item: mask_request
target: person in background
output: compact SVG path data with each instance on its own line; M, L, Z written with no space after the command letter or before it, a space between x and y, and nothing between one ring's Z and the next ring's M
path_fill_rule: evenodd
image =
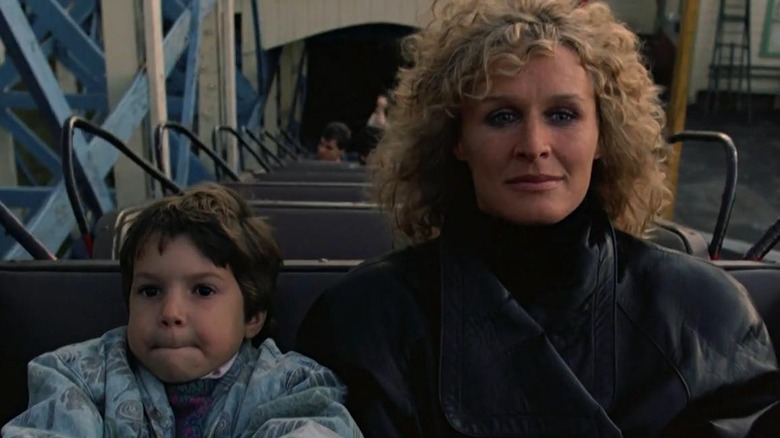
M664 116L657 89L641 59L637 37L615 19L605 2L566 0L443 0L434 2L431 22L405 42L407 61L399 73L389 125L371 159L378 201L412 245L361 265L324 293L312 307L299 331L297 349L332 368L348 384L348 408L367 437L457 437L776 436L780 430L780 373L767 329L742 286L722 270L703 260L657 246L644 239L670 198L663 164L670 151L663 138Z
M370 154L376 147L381 138L384 131L382 129L370 126L364 126L357 134L353 140L353 143L358 154L358 161L363 165L367 164L368 158Z
M367 126L378 129L382 130L386 129L387 125L387 114L386 112L388 104L387 96L384 94L379 94L376 101L376 105L367 122Z
M129 228L119 256L125 296L129 310L128 325L111 330L99 338L58 349L34 359L29 366L29 408L2 428L2 437L63 437L96 438L105 436L214 437L239 436L268 437L362 437L343 404L345 389L331 371L297 353L282 354L268 334L273 312L273 296L282 255L266 223L252 214L245 201L230 189L212 182L187 190L183 195L164 198L144 209Z
M317 156L319 160L337 162L343 161L344 157L344 153L351 139L351 131L345 123L339 122L331 122L326 125L321 134L317 147Z

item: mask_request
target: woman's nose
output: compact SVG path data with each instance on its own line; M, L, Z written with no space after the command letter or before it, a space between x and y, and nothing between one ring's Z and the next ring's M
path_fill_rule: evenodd
M516 143L513 151L516 158L531 162L537 159L549 156L550 152L550 142L549 129L544 122L534 118L530 118L523 122L523 128Z

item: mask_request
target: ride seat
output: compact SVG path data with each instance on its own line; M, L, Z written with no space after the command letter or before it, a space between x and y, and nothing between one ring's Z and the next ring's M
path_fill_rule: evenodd
M27 362L43 353L70 344L97 337L106 331L127 323L127 310L122 294L119 266L115 261L90 261L64 260L60 261L0 262L0 351L4 352L0 363L0 424L4 424L27 407Z
M392 250L395 243L390 229L384 216L373 204L365 203L299 201L248 201L254 215L265 218L273 229L273 234L281 249L285 259L307 259L354 260L371 258ZM117 259L120 246L125 234L142 207L132 207L119 211L109 212L99 219L96 228L93 251L93 259Z
M746 288L755 307L765 323L779 361L780 361L780 264L751 261L719 261L715 264L726 270Z
M663 220L659 220L655 223L656 227L648 236L648 240L663 247L675 250L701 258L709 260L708 244L699 232L695 230L673 222Z

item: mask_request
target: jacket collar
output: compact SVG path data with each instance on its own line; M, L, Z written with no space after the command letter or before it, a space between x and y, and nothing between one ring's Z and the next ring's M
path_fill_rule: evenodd
M573 288L590 290L571 290L567 296L590 299L591 324L595 344L589 361L595 376L588 388L580 381L552 345L543 329L518 303L478 258L443 235L440 244L441 301L442 307L439 396L445 416L452 427L464 434L479 436L511 435L515 436L560 435L594 436L619 435L618 429L609 419L602 406L610 406L615 392L615 319L616 257L614 231L606 218L599 218L587 231L588 235L584 242L582 266L595 266L585 272L587 278Z

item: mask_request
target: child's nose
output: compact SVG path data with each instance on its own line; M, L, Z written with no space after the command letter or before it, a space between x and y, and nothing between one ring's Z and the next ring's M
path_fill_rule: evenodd
M177 294L167 294L163 302L163 305L161 310L160 321L163 326L170 327L183 326L186 320L185 317L184 304L181 298L177 297Z

